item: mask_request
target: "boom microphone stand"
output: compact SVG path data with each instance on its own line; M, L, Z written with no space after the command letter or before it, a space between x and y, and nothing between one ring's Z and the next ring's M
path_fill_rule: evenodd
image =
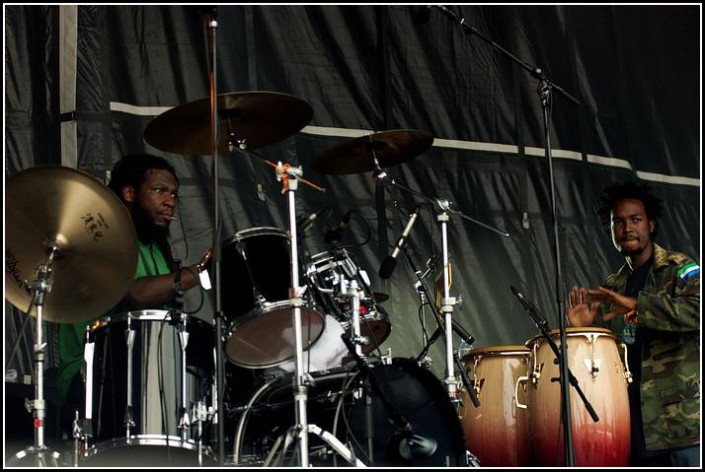
M440 5L435 6L458 23L470 34L475 34L518 64L540 81L537 90L542 105L545 146L545 153L548 163L553 229L553 238L554 260L556 279L556 291L561 344L560 349L560 355L561 379L570 379L566 358L566 347L565 304L560 287L562 280L558 231L558 222L556 206L555 187L550 137L549 117L552 104L552 91L556 90L577 106L581 103L559 86L548 79L541 68L525 63L500 46L495 42L481 34L477 29L466 24L464 18L460 18L453 12L444 6ZM564 423L566 466L575 466L575 456L572 444L572 431L570 413L570 399L568 382L562 380L561 384L562 408L562 416Z

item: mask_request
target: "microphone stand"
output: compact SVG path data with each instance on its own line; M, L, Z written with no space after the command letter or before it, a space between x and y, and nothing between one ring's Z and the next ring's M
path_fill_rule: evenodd
M558 222L556 204L549 121L550 111L552 104L552 91L556 90L577 106L581 103L562 88L548 79L541 69L537 67L522 61L492 40L482 34L475 28L466 24L465 19L461 18L443 5L436 5L437 8L460 24L462 28L472 34L476 35L521 66L539 81L537 92L541 101L543 116L545 147L545 154L548 162L553 230L553 238L554 260L556 279L556 290L560 337L561 341L559 362L561 367L561 375L563 379L569 378L569 374L566 359L566 346L565 303L560 288L563 278L561 273L559 240L558 235ZM569 390L566 382L561 382L562 405L564 409L562 416L564 423L566 466L575 466L575 455L573 450Z
M216 331L215 350L216 385L214 402L216 406L212 421L217 425L217 438L218 462L220 466L225 466L225 447L224 443L225 427L224 385L225 379L223 353L224 316L222 311L221 288L221 270L220 229L218 150L218 146L220 135L218 111L217 76L217 56L216 52L218 23L217 16L217 7L207 7L207 26L209 30L210 60L209 83L211 106L211 153L213 157L213 213L214 227L212 247L213 251L212 256L215 281L212 287L215 304L214 318Z

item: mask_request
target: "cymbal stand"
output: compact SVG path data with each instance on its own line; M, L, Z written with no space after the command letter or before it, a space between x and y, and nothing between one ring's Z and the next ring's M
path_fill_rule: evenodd
M459 358L459 354L457 350L452 350L452 360L458 368L462 382L472 401L475 407L479 407L480 403L473 382L468 378L466 369L462 364ZM438 323L438 327L431 337L425 343L424 348L416 359L419 364L423 363L430 347L442 332L446 334L447 330L444 326L439 312L434 303L430 303L431 310ZM417 278L416 286L423 303L429 299L427 293L428 291L423 281L424 276L417 267L408 246L404 246L404 254ZM470 345L474 342L474 338L454 320L450 320L453 329L461 338L464 343Z
M450 285L447 228L447 224L449 220L449 214L458 215L508 238L509 234L498 230L463 214L453 208L453 204L449 200L441 198L434 199L412 189L397 182L385 171L381 167L373 151L373 160L375 171L372 179L377 183L394 186L433 203L440 210L436 218L441 223L442 243L443 283L443 296L441 302L441 311L444 316L446 349L446 377L444 381L450 398L454 401L458 399L457 390L457 381L455 377L453 365L453 342L452 338L453 322L452 318L453 306L456 302L455 297L451 297L449 289Z
M60 454L47 448L44 441L44 426L46 414L46 403L44 397L44 376L43 368L46 351L46 344L43 339L43 327L42 322L44 298L45 294L50 292L52 287L51 272L51 264L60 251L57 246L52 245L49 249L49 254L47 260L37 268L35 279L31 285L32 297L27 313L29 317L33 306L36 306L36 342L34 346L35 372L35 398L32 405L34 424L34 444L17 453L9 462L12 463L33 455L35 459L34 465L40 467L50 466L57 467Z
M293 315L293 325L295 337L295 369L294 382L295 418L296 424L286 433L282 456L294 441L298 440L300 467L309 467L309 461L309 433L315 434L332 447L343 457L351 463L360 466L365 466L360 461L356 459L351 451L341 443L331 434L312 424L308 424L307 417L307 396L309 380L303 364L303 343L301 313L301 307L303 303L301 296L302 290L299 284L298 250L296 222L295 195L298 185L298 180L302 175L302 169L278 162L276 169L277 180L283 182L283 191L287 193L288 198L289 216L291 284L290 291L291 303L294 308ZM279 437L275 442L265 465L273 458L283 438Z

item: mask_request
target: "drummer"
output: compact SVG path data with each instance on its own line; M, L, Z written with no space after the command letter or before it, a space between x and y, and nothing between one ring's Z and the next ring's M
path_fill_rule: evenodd
M169 226L177 218L179 181L171 164L164 158L144 154L125 156L113 167L109 188L118 195L128 210L134 222L137 234L138 260L135 278L124 297L113 309L97 318L139 309L163 309L169 307L175 299L177 274L180 274L181 290L186 291L199 285L199 273L203 271L211 256L210 250L206 252L198 263L188 267L178 268L179 264L174 259L168 242ZM64 400L61 418L61 428L70 434L76 409L82 418L85 388L82 375L78 375L84 367L84 344L86 336L86 327L92 321L59 324L59 352L60 362L57 381L57 390Z

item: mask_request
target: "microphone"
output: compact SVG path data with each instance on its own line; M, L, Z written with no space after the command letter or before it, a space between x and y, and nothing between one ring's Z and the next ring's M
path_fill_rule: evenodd
M399 457L406 461L411 461L419 459L424 459L432 456L437 451L438 443L435 439L426 437L416 434L412 434L408 433L398 433L394 435L390 441L388 448L392 456Z
M539 313L538 309L517 290L514 286L510 286L512 291L519 300L523 306L526 311L532 312L537 314Z
M341 234L348 228L351 216L354 210L350 210L345 214L336 227L331 229L327 227L324 232L324 238L325 242L329 244L335 241L340 241Z
M452 329L459 335L464 342L470 345L474 344L474 337L468 333L466 329L461 325L453 318L451 321L452 325Z
M475 340L474 337L470 334L452 317L451 324L452 329L466 344L473 345ZM439 337L442 332L442 327L439 325L434 332L428 342L429 345L433 343Z
M297 226L299 227L300 231L304 232L308 231L314 223L323 213L329 209L329 207L323 207L318 209L306 217L302 218L297 221Z
M427 24L430 18L431 10L432 6L428 5L422 6L417 8L416 12L414 14L414 21L419 24Z
M385 258L380 268L379 272L380 278L386 279L390 277L396 266L397 261L396 260L405 243L408 236L418 216L420 206L417 206L411 216L402 234L398 240L392 253Z

